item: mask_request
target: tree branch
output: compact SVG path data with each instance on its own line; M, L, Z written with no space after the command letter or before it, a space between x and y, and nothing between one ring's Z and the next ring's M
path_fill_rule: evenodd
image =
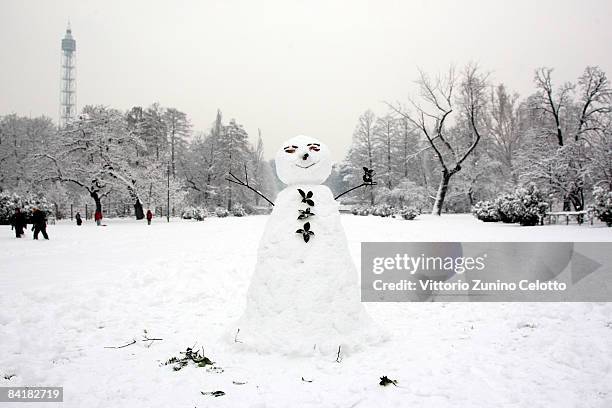
M340 194L334 198L336 200L346 194L352 191L365 186L372 186L377 184L374 182L371 183L363 183L344 192Z
M248 184L248 178L247 176L246 183L237 177L230 171L229 174L233 179L227 178L225 179L228 181L235 184L242 185L240 186L246 187L257 194L264 199L270 204L274 207L274 203L270 200L264 195L260 192ZM246 165L245 167L245 173L246 171Z

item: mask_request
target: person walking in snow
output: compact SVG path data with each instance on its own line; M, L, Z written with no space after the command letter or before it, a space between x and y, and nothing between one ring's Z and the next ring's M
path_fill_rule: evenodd
M34 232L33 239L38 241L38 233L42 233L43 237L47 240L49 239L48 235L46 231L46 221L47 223L46 215L44 211L34 207L32 210L32 221L33 225L32 229Z
M97 225L97 226L101 226L101 221L103 217L101 211L96 211L94 217L95 221Z
M153 215L150 209L148 209L146 215L146 217L148 225L151 225L151 222Z
M82 224L82 220L81 216L79 212L77 212L75 216L77 226L81 226Z
M11 227L15 230L16 238L21 238L24 234L24 229L27 228L27 221L25 217L25 214L21 212L19 208L15 208L15 212L11 218Z

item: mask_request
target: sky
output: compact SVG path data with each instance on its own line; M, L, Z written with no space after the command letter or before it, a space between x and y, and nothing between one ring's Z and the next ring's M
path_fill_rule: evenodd
M495 84L501 82L524 96L533 92L533 73L537 66L555 67L555 82L575 81L587 65L597 65L612 74L612 1L606 0L465 0L461 1L381 0L320 1L316 0L241 1L185 0L170 1L0 0L0 32L2 57L0 61L0 114L45 115L58 120L60 44L69 20L77 43L77 105L102 104L126 110L133 106L147 106L155 102L184 111L189 116L196 131L208 131L219 108L227 122L231 117L242 123L254 141L261 128L266 157L271 158L283 141L300 133L316 137L329 145L337 161L346 154L359 115L369 108L382 115L386 111L384 101L404 101L412 93L419 68L433 74L446 71L449 66L477 62Z

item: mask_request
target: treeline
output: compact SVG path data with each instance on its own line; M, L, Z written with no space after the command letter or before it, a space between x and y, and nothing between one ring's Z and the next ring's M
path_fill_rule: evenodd
M103 106L85 106L75 120L59 131L52 120L46 117L34 118L23 117L13 114L0 117L0 191L29 195L36 194L44 197L57 208L67 208L73 203L92 203L96 211L104 211L103 202L110 202L133 206L136 218L144 217L144 209L165 206L169 189L171 200L170 206L178 211L186 205L209 207L224 207L230 210L237 204L248 210L260 205L258 196L233 186L226 179L229 170L244 175L245 168L254 187L273 197L276 192L276 180L270 164L263 159L263 143L260 134L256 146L250 144L247 132L235 119L224 122L220 110L207 132L194 133L187 115L179 110L154 104L148 107L135 107L126 112Z
M433 78L422 72L418 81L418 92L410 96L406 103L387 103L388 113L377 118L372 111L366 111L358 120L351 147L339 171L349 182L363 165L376 169L378 185L375 189L363 190L357 200L371 204L412 205L437 214L441 212L468 212L476 202L493 198L523 185L535 184L548 200L550 209L582 211L591 201L593 189L603 188L609 191L612 187L612 91L606 74L599 67L587 67L575 82L555 84L552 68L541 68L534 71L534 93L522 98L503 84L493 84L477 66L470 65L458 72L451 68L446 74Z
M612 183L612 91L606 74L599 67L587 67L575 82L557 84L549 67L535 70L533 93L523 98L502 84L494 84L477 66L471 65L433 77L421 72L417 82L419 90L404 103L387 103L388 113L378 117L370 110L359 117L350 149L344 161L335 167L327 184L337 192L359 184L363 166L375 169L377 185L359 190L342 199L347 202L415 207L438 214L442 212L468 212L478 201L490 199L534 183L547 199L549 209L582 210L591 202L594 189L611 190ZM86 106L76 120L60 131L49 117L29 118L12 114L0 117L0 190L25 196L42 193L57 208L64 208L72 203L91 203L100 211L104 201L133 206L136 216L142 217L144 208L165 207L169 181L171 205L179 210L184 206L232 209L237 204L249 211L266 204L257 194L226 181L229 171L242 177L246 170L251 185L273 200L279 187L271 162L264 160L261 134L252 145L247 132L235 119L225 121L219 111L206 132L194 132L187 115L179 110L155 104L123 111L103 106Z

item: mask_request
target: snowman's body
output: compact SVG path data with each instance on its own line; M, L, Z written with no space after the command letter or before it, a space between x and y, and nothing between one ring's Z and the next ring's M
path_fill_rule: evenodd
M341 224L338 206L330 189L324 185L301 183L308 180L318 182L328 177L321 171L318 177L287 177L287 168L283 169L283 164L277 164L277 173L288 186L278 194L272 213L268 221L259 246L256 266L248 292L245 313L237 323L238 337L241 345L261 352L276 351L287 353L308 354L314 351L328 354L336 351L341 345L345 352L376 340L377 333L360 300L358 275L349 251L346 237ZM311 234L307 242L297 231L309 222ZM314 140L300 136L299 144L295 137L288 142L291 147ZM300 211L308 209L315 214L299 220ZM316 165L326 165L327 156L305 170L309 170ZM310 196L311 202L305 203L299 189ZM301 182L292 183L296 179Z

